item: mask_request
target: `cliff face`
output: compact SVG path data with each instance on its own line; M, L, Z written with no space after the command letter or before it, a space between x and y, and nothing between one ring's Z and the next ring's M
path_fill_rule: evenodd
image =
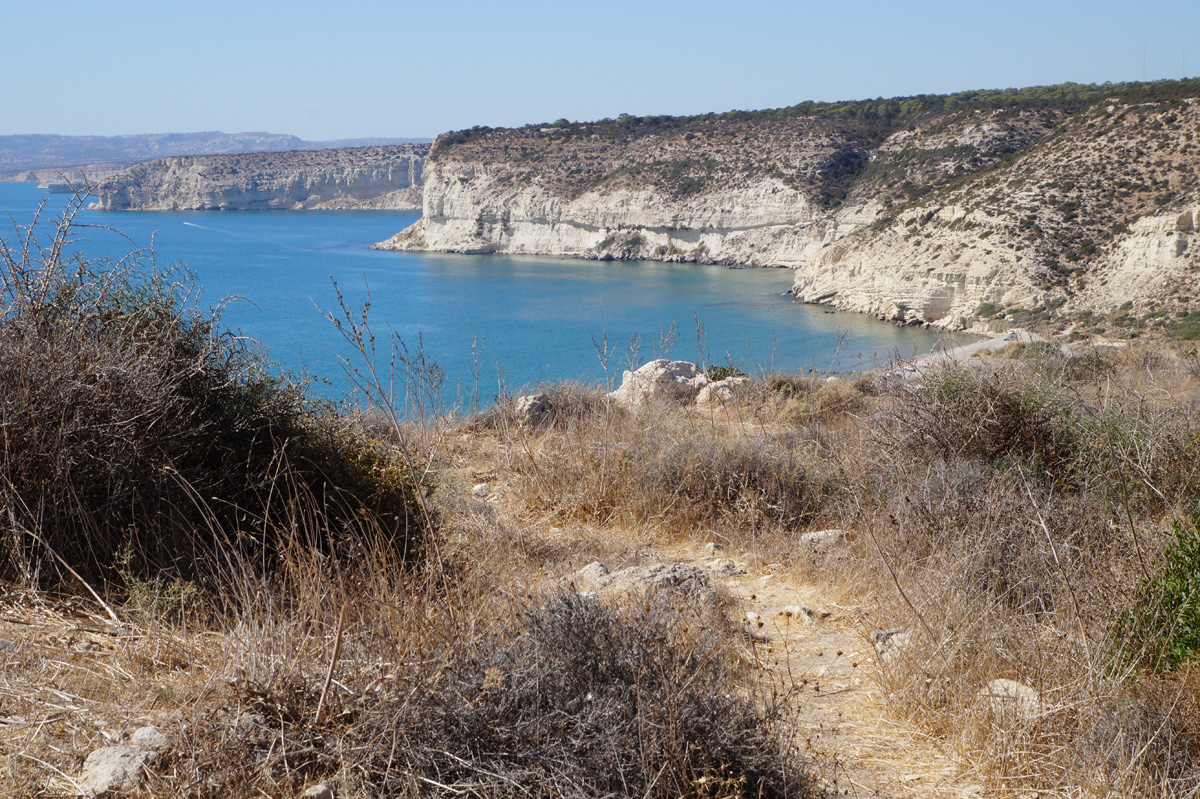
M105 210L247 210L270 209L410 209L419 207L428 145L402 145L257 154L170 157L140 164L99 182L96 207Z
M898 320L962 328L983 316L1021 320L1052 315L1094 325L1091 315L1111 313L1127 302L1148 313L1195 294L1200 263L1194 219L1200 218L1200 147L1200 101L1187 99L1169 103L1105 103L1074 115L997 166L945 184L915 200L879 213L875 221L849 240L823 249L797 270L794 291L796 297Z
M991 98L981 107L954 107L953 98L920 98L920 103L889 101L686 118L646 118L445 134L435 142L426 178L422 219L379 248L570 255L592 259L641 259L793 267L796 297L900 321L960 328L999 318L1018 323L1034 316L1106 313L1132 297L1136 303L1161 303L1175 295L1192 295L1200 244L1192 244L1196 225L1180 221L1200 202L1199 80L1161 87L1071 87L1072 101L1012 102Z

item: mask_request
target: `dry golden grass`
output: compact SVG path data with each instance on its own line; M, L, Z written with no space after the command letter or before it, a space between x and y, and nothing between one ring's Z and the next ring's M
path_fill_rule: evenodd
M843 380L768 375L723 406L627 410L601 392L573 385L548 387L555 411L531 424L507 401L468 421L431 412L411 425L379 403L347 422L370 446L401 453L415 483L435 488L420 510L437 524L422 565L407 564L370 513L343 529L340 549L312 546L328 523L322 503L298 490L277 521L276 568L264 569L238 547L221 548L204 586L113 567L123 581L89 594L78 579L64 583L77 599L12 588L3 600L0 686L0 793L21 797L69 792L83 755L147 723L161 727L174 743L142 789L150 796L294 795L317 780L333 780L342 796L521 793L612 794L612 768L635 794L710 796L809 792L804 747L829 786L885 785L896 796L1019 795L1188 797L1200 794L1199 682L1187 668L1165 678L1114 660L1113 619L1156 566L1168 524L1200 506L1199 358L1192 352L1146 345L1066 356L1038 348L934 368L910 380L879 372ZM614 568L659 558L694 561L706 542L721 543L752 572L734 592L747 609L758 607L751 585L775 586L777 603L821 600L836 611L828 625L804 637L756 643L752 633L697 624L658 607L595 608L544 593L557 579L596 559ZM814 674L831 642L856 663L842 686L819 695ZM986 687L994 679L1013 679L1039 692L1028 714L997 707ZM618 650L665 680L645 704L638 672L620 673ZM597 717L580 672L603 674L613 703ZM881 655L868 642L872 629L904 628L907 642ZM827 527L848 530L846 542L826 547L802 545L798 535ZM696 688L660 701L663 684ZM470 496L475 483L489 483L487 499Z
M783 561L793 573L851 589L874 604L874 626L910 630L910 644L882 665L881 680L889 706L957 753L965 773L996 789L1072 795L1190 796L1200 790L1200 753L1187 709L1195 706L1194 681L1113 673L1113 613L1130 605L1137 582L1153 570L1168 522L1197 506L1198 433L1194 410L1200 387L1196 353L1166 345L1148 344L1124 349L1096 348L1067 357L1045 348L950 365L908 382L875 377L833 382L787 378L759 381L736 405L714 410L660 408L646 415L608 408L600 396L567 424L523 427L513 422L497 432L504 470L511 472L519 510L559 523L583 522L613 531L652 530L671 539L714 540L733 545L757 560ZM1040 692L1039 710L1027 719L996 710L985 687L992 679L1014 679ZM796 544L797 533L823 527L849 528L858 535L833 556L813 556ZM664 455L678 468L660 469Z

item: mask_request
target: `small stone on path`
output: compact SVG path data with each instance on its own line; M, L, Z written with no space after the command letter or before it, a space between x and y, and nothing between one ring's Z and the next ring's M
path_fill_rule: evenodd
M165 749L171 744L168 736L153 726L147 726L136 729L129 739L133 745L140 748L156 751Z
M736 576L746 574L746 570L738 565L731 559L721 559L713 563L710 568L717 576L726 577Z
M335 793L332 785L327 782L321 782L309 787L301 795L302 799L334 799Z
M116 790L132 789L140 783L144 767L156 759L158 755L154 751L121 745L100 748L90 753L84 762L79 784L92 795L101 795Z

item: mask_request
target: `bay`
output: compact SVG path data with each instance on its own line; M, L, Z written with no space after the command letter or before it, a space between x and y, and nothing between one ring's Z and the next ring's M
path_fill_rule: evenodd
M880 365L897 356L909 357L952 342L932 332L793 302L787 294L793 273L786 269L730 269L718 266L648 262L600 262L544 257L476 256L372 251L370 247L417 220L417 212L345 211L105 212L83 210L75 220L82 224L74 247L88 257L120 258L136 247L153 249L158 266L183 265L202 289L201 305L223 307L223 325L260 342L282 367L315 377L317 392L338 399L350 388L341 359L355 354L323 314L338 311L336 283L348 307L356 314L370 298L369 318L382 350L393 332L409 350L437 363L444 376L447 403L470 405L477 391L482 405L502 391L518 391L544 381L578 380L593 384L618 384L622 369L660 355L740 368L744 371L844 371ZM13 241L13 224L28 225L40 203L47 203L39 229L47 236L69 196L50 195L30 184L0 183L0 211L10 218L0 237Z

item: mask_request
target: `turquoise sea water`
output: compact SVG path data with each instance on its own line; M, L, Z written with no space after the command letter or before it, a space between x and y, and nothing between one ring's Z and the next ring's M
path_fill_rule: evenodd
M620 381L620 370L628 366L631 336L641 337L640 362L655 357L662 334L674 324L679 332L669 356L682 359L706 361L756 370L855 369L928 351L940 341L934 333L791 302L791 270L757 270L650 262L591 262L572 259L378 252L368 248L416 220L416 212L83 212L76 221L118 229L124 236L99 228L81 228L79 248L89 257L125 255L133 245L155 248L159 265L183 263L203 288L202 305L215 305L227 297L238 297L224 310L224 324L265 344L272 358L292 370L330 381L319 390L339 398L348 386L338 355L353 354L321 311L336 308L335 279L350 305L357 308L370 296L370 321L381 342L392 329L414 351L419 343L445 374L450 403L474 394L472 338L477 342L480 402L493 398L501 385L512 391L547 380ZM47 200L46 217L60 213L67 195L49 195L29 184L0 183L0 210L6 217L0 236L12 240L12 223L29 224L40 201ZM598 354L605 340L612 351L606 371Z

